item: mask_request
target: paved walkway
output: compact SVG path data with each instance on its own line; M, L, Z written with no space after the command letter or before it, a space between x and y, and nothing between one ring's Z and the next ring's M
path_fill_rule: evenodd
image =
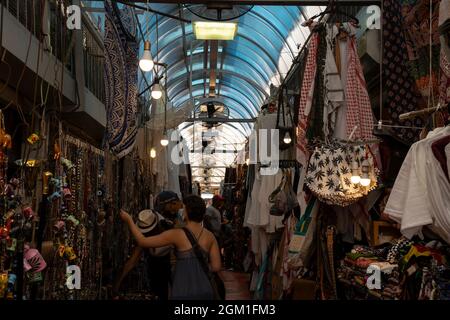
M245 273L241 273L229 271L222 271L221 276L224 282L226 290L226 300L250 300L252 299L251 295L249 291L249 285L250 275Z

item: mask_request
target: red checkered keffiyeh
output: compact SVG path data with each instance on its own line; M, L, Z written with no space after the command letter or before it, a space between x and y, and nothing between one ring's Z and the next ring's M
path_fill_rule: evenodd
M304 165L305 165L309 157L309 153L307 149L307 143L306 132L307 128L309 111L311 107L314 90L314 85L317 67L317 52L319 41L319 33L314 33L311 38L310 44L308 51L306 62L301 89L299 112L297 131L297 160Z
M365 80L359 58L357 53L355 36L349 38L347 51L348 61L347 82L345 88L345 96L347 105L346 124L348 137L351 133L356 125L357 129L353 135L353 139L374 139L373 133L374 120Z

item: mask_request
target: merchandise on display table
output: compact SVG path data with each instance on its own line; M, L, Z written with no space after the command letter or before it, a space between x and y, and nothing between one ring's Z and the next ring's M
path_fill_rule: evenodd
M341 286L343 298L347 299L402 300L406 299L423 300L450 300L450 266L448 262L449 247L437 241L426 243L422 241L410 241L403 237L394 242L376 248L358 245L354 246L351 251L345 254L345 258L341 261L337 269L338 281ZM369 276L376 273L367 270L380 270L379 288L375 281L368 281Z

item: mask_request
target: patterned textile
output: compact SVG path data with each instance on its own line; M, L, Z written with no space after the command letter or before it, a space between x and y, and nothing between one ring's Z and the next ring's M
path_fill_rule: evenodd
M444 106L450 103L450 62L447 58L443 51L441 54L441 73L440 94L439 101L442 106Z
M297 159L301 164L305 165L309 157L309 153L307 149L307 143L306 134L309 112L311 108L314 89L314 81L316 74L317 51L319 42L319 34L314 33L310 41L303 78L301 90L299 112L299 120L297 128Z
M406 64L408 60L405 39L402 27L403 23L401 13L401 8L400 3L396 0L384 0L383 21L384 50L383 55L383 77L384 97L383 103L387 111L389 120L391 120L393 125L411 126L422 127L424 121L420 118L416 118L411 120L399 121L399 115L403 113L413 111L419 109L423 104L422 98L418 92L414 82L410 75ZM394 128L393 131L400 140L406 143L411 143L418 139L417 130L402 128Z
M355 202L360 198L366 195L377 186L377 178L379 173L375 166L373 157L369 150L369 147L364 145L356 146L322 146L316 148L309 162L306 178L306 184L317 197L322 201L328 204L333 205L347 206ZM352 174L351 167L353 161L356 160L361 164L366 158L369 164L369 176L371 179L371 184L366 187L356 184L351 183L351 178Z
M346 115L347 131L348 138L356 125L357 127L353 139L373 139L372 131L373 132L374 119L362 68L357 52L355 36L350 36L347 42L348 46L347 51L348 58L347 65L347 82L345 86L345 96L347 104L347 113Z
M312 140L313 138L322 139L324 138L324 95L325 91L324 84L324 76L325 62L327 51L326 28L321 24L316 30L319 36L319 41L316 56L316 76L314 81L313 98L313 102L310 110L306 136L308 141Z
M416 81L416 85L423 97L428 97L430 94L429 90L430 80L430 23L430 0L401 0L401 10L403 17L406 45L409 60L407 64L411 75ZM433 4L432 23L432 67L431 78L434 97L438 97L439 87L439 63L440 49L438 28L439 0L432 0Z
M112 151L120 158L128 154L133 148L137 134L137 120L136 116L137 110L137 44L135 36L136 30L136 23L133 12L128 6L119 10L116 3L109 0L105 2L105 11L106 11L104 44L105 48L105 60L104 71L107 119L106 139Z

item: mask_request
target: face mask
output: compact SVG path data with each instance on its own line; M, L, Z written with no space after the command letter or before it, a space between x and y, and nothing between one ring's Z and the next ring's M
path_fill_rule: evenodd
M185 220L184 217L184 209L179 209L177 215L178 220L182 222Z

